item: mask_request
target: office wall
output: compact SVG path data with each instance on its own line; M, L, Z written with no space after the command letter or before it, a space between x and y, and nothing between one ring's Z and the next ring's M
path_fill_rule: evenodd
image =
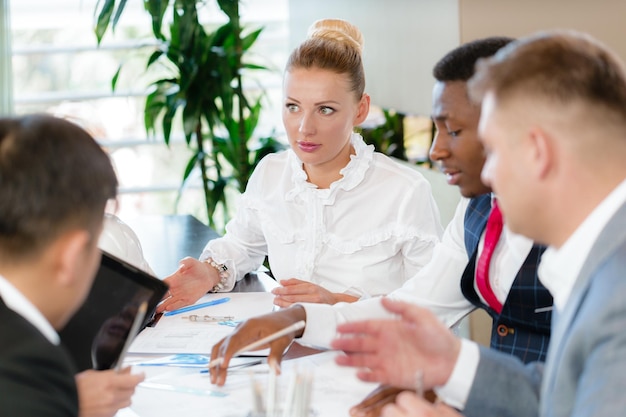
M434 80L431 75L432 66L444 53L459 44L459 31L458 0L318 0L314 2L303 0L289 0L290 29L290 50L305 39L307 30L311 23L320 18L342 18L356 24L364 34L364 60L367 82L366 90L371 95L373 104L409 114L429 115L431 106L431 93Z
M305 38L307 29L314 20L329 17L343 18L357 24L363 32L365 40L364 61L367 74L367 89L376 105L401 111L410 114L429 115L431 110L430 95L433 81L431 71L433 64L448 51L461 43L490 35L524 36L539 30L565 28L586 31L615 50L626 62L626 1L606 0L389 0L318 0L314 2L306 0L289 0L289 12L290 48L294 47Z
M556 29L573 29L587 32L607 45L620 55L622 59L626 61L626 2L611 0L526 0L522 1L508 0L459 0L460 34L461 43L482 37L494 35L504 35L516 37L524 36L539 30Z

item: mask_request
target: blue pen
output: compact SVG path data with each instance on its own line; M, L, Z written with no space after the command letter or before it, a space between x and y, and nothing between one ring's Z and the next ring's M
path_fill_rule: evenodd
M165 316L169 316L178 314L210 306L221 304L229 301L230 300L229 296L224 298L221 298L204 303L193 305L170 311L167 311L162 314Z

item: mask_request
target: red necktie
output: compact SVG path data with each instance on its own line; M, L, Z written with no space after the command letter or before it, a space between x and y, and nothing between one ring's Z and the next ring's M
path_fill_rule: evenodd
M489 277L489 265L494 251L502 231L503 226L502 215L498 207L496 200L494 200L492 209L487 222L483 249L478 261L476 272L476 285L482 296L489 306L499 313L502 311L502 305L498 300L491 287Z

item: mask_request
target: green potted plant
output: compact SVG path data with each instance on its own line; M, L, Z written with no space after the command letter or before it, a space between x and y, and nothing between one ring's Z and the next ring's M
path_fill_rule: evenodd
M357 129L363 137L365 142L369 144L373 144L376 150L387 155L406 161L407 159L404 141L404 114L388 109L381 109L384 117L384 123L373 127Z
M198 10L207 4L196 0L144 0L144 6L152 22L152 34L159 43L145 65L149 72L156 64L165 62L168 74L150 83L145 103L144 119L147 132L152 135L160 133L168 146L176 121L180 119L187 144L193 151L182 177L181 192L194 169L200 170L209 226L219 229L228 220L227 187L233 187L240 192L244 191L249 177L259 160L267 154L283 148L282 144L271 136L259 138L254 136L262 106L262 95L249 98L243 87L243 78L246 71L268 71L266 67L245 61L246 54L260 35L262 28L249 31L240 23L239 4L238 0L216 0L220 9L228 18L228 22L210 31L198 20ZM96 36L99 44L107 30L114 30L124 10L127 0L100 0L96 7ZM220 223L216 217L220 205L224 217ZM164 34L165 15L172 17ZM119 69L112 79L113 89L119 75Z

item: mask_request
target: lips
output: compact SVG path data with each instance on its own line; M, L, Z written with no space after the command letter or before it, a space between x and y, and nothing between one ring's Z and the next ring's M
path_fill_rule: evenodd
M297 144L298 148L303 151L308 153L313 152L318 149L321 145L315 143L309 142L298 141Z
M447 169L444 169L443 172L445 174L446 180L449 185L457 185L459 181L461 174L461 172Z

